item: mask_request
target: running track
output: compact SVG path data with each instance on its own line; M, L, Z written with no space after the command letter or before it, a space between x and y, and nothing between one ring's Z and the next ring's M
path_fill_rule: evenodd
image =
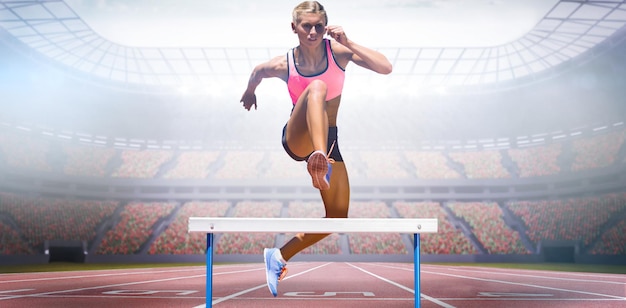
M289 264L289 273L279 286L279 295L276 299L266 290L263 264L215 265L214 270L214 307L413 307L413 265L409 263L350 263L294 262ZM558 272L435 265L422 265L422 307L626 307L626 275ZM187 267L10 274L0 274L0 307L90 307L203 307L205 298L205 267Z

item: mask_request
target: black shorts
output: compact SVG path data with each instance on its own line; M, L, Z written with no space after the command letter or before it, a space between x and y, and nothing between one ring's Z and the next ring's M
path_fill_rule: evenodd
M337 134L337 128L337 126L329 127L328 134L328 138L327 147L326 151L328 152L333 144L334 142L334 145L329 157L333 159L337 162L343 162L343 159L339 150ZM293 159L297 161L304 161L309 157L300 157L293 153L289 148L287 144L286 137L286 125L285 125L282 132L282 144L287 154Z

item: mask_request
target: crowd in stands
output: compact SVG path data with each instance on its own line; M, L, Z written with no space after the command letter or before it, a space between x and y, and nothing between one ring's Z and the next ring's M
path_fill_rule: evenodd
M614 255L626 255L626 220L622 220L618 223L612 227L602 234L601 238L594 246L590 251L591 254Z
M287 213L288 217L295 218L301 217L302 218L320 218L325 217L325 211L323 203L320 201L307 202L301 201L293 201L288 204Z
M275 246L275 242L276 234L270 233L250 233L246 234L236 233L226 233L221 236L217 242L216 249L216 254L261 254L264 248ZM231 217L280 217L281 213L282 203L277 201L240 201L235 206Z
M135 254L140 252L154 235L154 240L147 249L149 254L204 254L207 239L203 233L187 233L188 218L192 216L280 217L324 217L324 210L322 202L292 201L284 209L282 201L241 201L233 205L227 201L205 201L187 202L178 208L176 203L164 202L133 202L122 206L116 201L106 201L34 197L9 193L0 193L0 255L41 253L42 243L47 240L82 240L97 246L97 254ZM393 217L420 218L438 218L440 228L436 234L421 234L421 254L477 254L478 250L464 232L454 226L462 219L489 254L530 254L521 243L519 234L506 225L500 205L492 202L450 202L443 205L437 202L418 202L396 201L391 204L380 201L357 201L352 201L349 218L384 218ZM612 193L606 195L553 200L511 201L504 205L523 222L528 238L535 244L542 240L580 240L592 254L617 255L626 254L626 222L615 220L626 215L626 193ZM333 234L302 252L306 254L407 254L407 239L398 234L377 233L373 234L352 233L348 234ZM283 245L275 239L289 240L294 234L245 234L227 233L217 237L217 254L261 254L263 248ZM93 243L99 226L106 226L105 221L111 225L105 230L99 243ZM349 251L342 251L342 244L346 239Z
M463 218L469 225L472 229L473 233L489 254L525 254L530 253L524 246L520 239L520 234L507 226L503 219L503 213L497 203L493 202L450 202L446 205L454 212L456 216Z
M379 201L353 201L350 203L349 214L349 218L389 218L391 214L389 208L385 202Z
M170 179L203 179L209 177L209 168L218 158L220 154L219 151L190 151L188 152L181 152L177 158L175 166L164 174L163 178Z
M7 165L17 169L29 169L47 172L54 170L47 159L50 151L50 146L49 142L38 140L26 135L7 134L0 131L0 149Z
M578 139L573 141L572 147L575 157L571 167L573 171L593 169L606 167L612 165L615 161L616 156L623 144L626 137L626 130L620 130L605 134Z
M84 176L124 178L206 179L294 179L305 178L304 165L293 161L282 151L268 150L235 150L189 151L167 150L118 150L107 146L103 147L52 140L25 133L18 134L0 130L0 164L10 168L62 173L72 176ZM350 161L351 176L379 180L398 180L414 178L427 179L495 179L510 178L515 175L524 178L559 174L566 171L581 171L607 167L626 160L626 156L622 159L626 128L551 144L498 150L457 151L379 150L358 150ZM510 162L503 162L503 154L511 158ZM122 162L118 167L110 163Z
M451 223L439 202L417 202L397 201L392 204L400 217L409 218L438 218L438 233L426 233L420 235L421 249L421 253L426 254L473 254L478 253L476 249L466 236Z
M447 162L447 159L442 152L436 151L438 152L433 151L429 152L425 151L406 151L404 154L408 162L415 168L416 176L422 179L457 179L463 177L459 173L450 167Z
M600 235L601 227L613 214L626 210L626 193L616 193L598 196L562 199L557 200L521 201L508 202L507 206L526 224L528 237L535 243L544 240L581 240L584 245L589 245L591 241Z
M320 218L325 216L324 205L320 202L309 202L295 201L289 203L287 210L287 217L296 218ZM341 253L341 248L339 243L340 237L338 234L331 234L314 245L313 245L300 252L303 254L337 254ZM285 242L289 240L297 234L291 233L287 233L284 237ZM283 246L279 244L278 246Z
M117 168L112 174L111 177L124 178L154 178L161 166L173 156L173 152L161 150L126 150L121 152L122 165Z
M405 245L402 240L401 235L397 234L377 233L353 233L348 236L350 250L352 254L407 254L408 252Z
M487 150L482 151L454 152L449 153L450 158L454 161L463 165L465 173L468 179L482 179L493 178L498 179L511 177L510 173L505 169L502 163L502 156L499 151Z
M400 234L394 233L350 233L348 236L349 245L351 253L356 254L407 254L408 252L403 242ZM371 201L367 202L361 201L355 201L350 204L349 218L387 218L391 217L390 209L384 202L378 201Z
M127 204L121 213L117 224L107 231L98 248L97 253L100 254L122 254L122 255L138 253L141 247L148 239L152 233L155 223L160 219L168 215L176 207L176 203L162 202L152 202L148 203L140 202L133 202Z
M64 145L63 150L66 156L66 161L64 167L64 173L68 175L77 176L84 176L103 177L107 175L106 166L116 153L116 150L112 148L91 147L71 145Z
M280 217L281 214L282 202L276 201L239 201L235 206L231 217L257 217L261 218L265 217L269 218L274 217Z
M0 219L0 255L30 255L34 254L33 249L29 246L27 242L22 239L20 234L9 225L4 223Z
M365 164L361 160L358 151L353 152L347 151L342 150L344 154L344 163L348 172L350 179L365 179L366 175Z
M265 170L261 174L263 178L272 179L304 179L308 176L305 163L297 162L293 160L284 152L274 151L268 152L269 162L270 162L268 166L264 166Z
M519 172L519 177L524 178L541 176L554 175L560 173L561 169L558 162L558 158L562 153L562 144L559 143L542 146L523 148L508 149L508 153L512 160L517 165Z
M198 232L188 233L188 225L189 217L221 217L225 216L231 203L226 201L203 202L197 201L184 203L176 216L163 232L160 233L149 249L149 254L203 254L206 249L206 234Z
M224 153L223 164L213 175L214 178L219 179L235 179L258 178L260 169L259 165L263 158L264 153L256 151L240 151L232 150Z
M12 194L0 193L0 213L7 215L16 223L22 235L27 242L28 246L34 249L40 249L46 240L74 240L91 241L96 237L96 228L105 219L111 216L118 204L116 201L106 201L52 198L34 197Z
M408 171L403 167L401 158L398 151L361 151L359 154L362 161L365 166L364 171L366 179L406 179L410 177Z

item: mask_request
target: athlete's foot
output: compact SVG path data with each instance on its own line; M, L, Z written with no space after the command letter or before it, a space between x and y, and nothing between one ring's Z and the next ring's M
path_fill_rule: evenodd
M307 161L307 169L310 174L312 178L312 185L316 188L320 190L326 190L330 188L329 182L326 176L329 170L329 164L328 160L326 156L323 152L319 151L314 151L309 157Z
M264 248L264 260L266 271L266 279L268 287L273 296L276 297L278 293L277 290L278 282L282 280L286 276L287 272L286 264L281 261L277 255L277 251L280 251L276 248L270 248L272 249Z

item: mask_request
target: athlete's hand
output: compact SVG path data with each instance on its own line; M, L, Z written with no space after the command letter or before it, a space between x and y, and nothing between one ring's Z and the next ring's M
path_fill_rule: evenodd
M326 27L326 33L332 38L338 42L343 45L347 45L348 39L342 27L334 25L331 25Z
M240 101L241 102L243 103L243 107L247 110L250 111L251 107L254 106L255 111L257 108L256 96L254 92L251 92L245 91Z

